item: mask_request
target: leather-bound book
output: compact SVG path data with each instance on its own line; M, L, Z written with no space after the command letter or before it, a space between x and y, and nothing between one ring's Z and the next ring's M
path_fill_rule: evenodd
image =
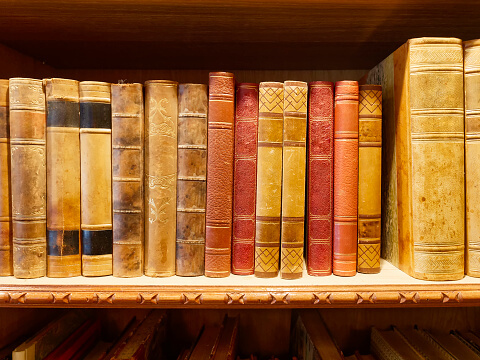
M359 153L358 217L358 248L357 271L363 273L378 273L380 269L381 203L381 168L382 124L382 90L380 85L361 85L359 89Z
M307 116L307 97L308 87L307 83L298 81L285 81L284 86L284 116L283 139L282 210L281 239L281 278L290 279L301 278L303 271L304 224L305 214L305 183L306 161L306 138Z
M377 360L425 360L426 358L421 355L398 331L390 330L379 330L375 327L371 327L370 350Z
M333 222L333 146L334 122L333 118L334 112L334 88L332 82L318 81L309 84L308 131L307 190L307 239L306 243L307 259L307 271L309 275L319 276L332 274Z
M365 82L372 84L381 84L383 101L382 182L382 202L381 247L382 257L413 277L428 280L454 280L464 277L465 210L464 141L463 49L461 40L453 38L412 38L369 72Z
M233 74L225 72L214 72L209 74L209 100L208 123L207 172L206 238L205 257L205 275L209 277L229 277L231 264L232 218L233 194L233 168L234 146L234 79Z
M250 275L254 273L255 224L256 175L257 171L257 138L258 116L258 84L252 83L242 83L237 85L236 92L235 130L234 179L233 231L232 248L232 273L238 275Z
M281 215L282 167L283 125L284 91L282 82L264 82L259 84L259 111L257 157L256 219L255 250L255 276L260 277L276 277L279 269L279 259Z
M162 80L154 80L145 82L145 204L146 214L145 219L145 275L156 277L175 276L176 219L176 191L177 169L177 131L178 115L177 92L178 84L172 81Z
M112 251L113 245L112 222L112 171L111 126L112 122L111 115L111 91L109 83L101 82L85 81L79 83L80 97L80 137L81 159L81 234L82 256L82 276L103 276L112 274Z
M143 90L141 84L111 84L112 96L112 166L113 188L113 275L119 277L134 277L143 275L144 208L143 182L144 172L143 166L144 122L143 99Z
M52 78L44 81L45 87L47 107L47 243L47 277L68 277L81 275L80 230L80 141L79 137L80 125L79 86L77 81L73 80Z
M203 84L180 84L178 95L178 118L177 201L176 262L176 274L182 276L198 276L204 274L205 230L206 184L207 152L207 119L208 99L207 86Z
M41 80L22 78L10 78L9 83L11 174L13 245L13 264L14 276L18 278L36 278L46 275L46 150L46 130L45 97Z
M335 84L335 105L334 136L334 223L333 246L333 274L341 276L354 276L356 272L357 248L357 220L358 172L358 98L358 83L354 81L340 81Z
M237 345L238 323L239 322L238 317L225 317L223 325L223 329L220 336L218 344L213 360L236 360Z

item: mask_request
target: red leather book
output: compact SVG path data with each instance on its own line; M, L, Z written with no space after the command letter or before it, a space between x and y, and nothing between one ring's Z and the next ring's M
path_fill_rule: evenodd
M356 272L357 244L358 184L358 120L359 90L357 81L340 81L335 84L335 109L334 132L334 232L333 255L333 274L343 276L354 276Z
M242 83L237 86L236 95L236 106L234 135L235 141L234 168L233 229L232 252L232 273L239 275L250 275L254 273L254 254L255 236L256 178L257 156L258 99L258 84L250 83Z
M234 142L234 79L233 74L224 72L214 72L209 74L209 98L207 144L207 188L206 219L205 260L205 275L209 277L225 277L230 275L231 255L232 223L233 189L233 164Z
M334 112L334 90L332 82L322 81L317 81L309 84L308 142L307 184L307 274L318 276L332 274L333 213L333 150L334 122L333 118Z

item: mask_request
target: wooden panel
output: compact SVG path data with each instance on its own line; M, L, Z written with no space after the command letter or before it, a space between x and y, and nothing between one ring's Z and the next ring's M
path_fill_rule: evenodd
M25 77L40 78L51 77L53 73L53 68L41 62L8 47L0 44L0 79L7 79L11 77Z

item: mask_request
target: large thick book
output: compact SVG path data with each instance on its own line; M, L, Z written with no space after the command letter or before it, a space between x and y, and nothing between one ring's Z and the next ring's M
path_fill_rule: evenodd
M47 174L47 277L69 277L81 275L80 230L81 224L80 191L80 140L79 136L80 126L79 84L74 80L52 78L44 81L45 86L47 110L47 132L46 136Z
M198 276L204 274L205 228L206 186L207 152L207 125L208 91L207 86L203 84L180 84L178 94L178 111L177 194L176 268L176 274L182 276Z
M41 80L22 78L10 78L9 83L11 178L12 219L13 237L13 264L14 276L18 278L36 278L46 275L46 130L45 97Z
M144 178L144 155L143 151L144 137L143 89L141 84L111 84L112 98L112 134L113 220L113 275L119 277L134 277L143 275L144 211L144 198L143 194Z
M463 52L461 40L453 38L412 38L369 72L366 81L370 84L381 84L383 101L382 202L382 257L413 277L428 280L454 280L464 277L465 208L464 141Z

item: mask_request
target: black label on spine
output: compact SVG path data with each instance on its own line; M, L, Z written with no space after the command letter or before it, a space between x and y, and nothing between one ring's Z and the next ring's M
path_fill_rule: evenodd
M47 127L69 127L80 128L80 107L78 102L69 101L63 100L48 100L47 103Z
M81 230L82 240L82 255L104 255L113 253L113 235L112 230L100 230L96 231L86 230Z
M111 115L111 103L84 102L80 102L80 114L81 128L101 128L110 129L112 128Z
M47 250L49 255L58 256L79 255L79 230L69 231L62 231L64 230L57 231L51 230L47 230L48 245Z

